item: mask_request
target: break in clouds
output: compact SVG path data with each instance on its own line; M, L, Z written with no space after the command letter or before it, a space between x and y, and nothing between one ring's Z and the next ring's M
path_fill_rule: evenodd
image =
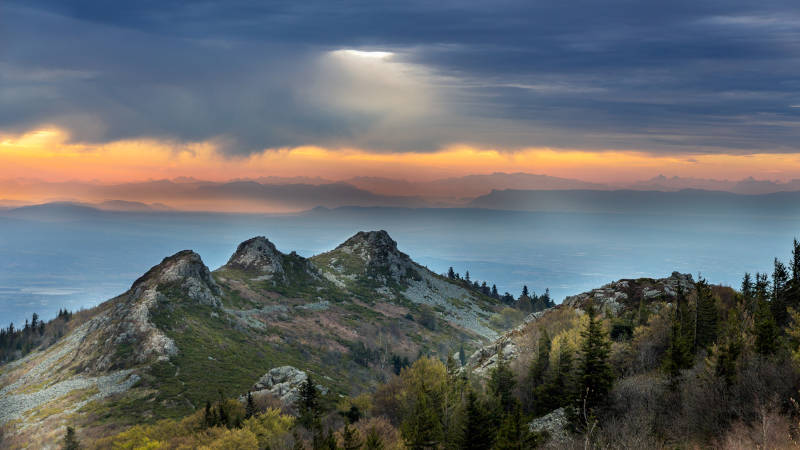
M213 141L229 154L245 154L271 148L317 145L329 148L353 147L377 151L432 151L458 143L509 150L529 146L590 149L630 149L669 153L692 152L797 152L799 103L797 84L800 12L793 2L683 1L664 3L614 1L606 2L574 1L556 5L551 2L368 2L356 5L338 2L226 2L222 4L170 1L125 6L101 1L46 2L8 1L0 10L0 132L17 134L49 124L66 129L75 141L98 142L148 137L179 142Z

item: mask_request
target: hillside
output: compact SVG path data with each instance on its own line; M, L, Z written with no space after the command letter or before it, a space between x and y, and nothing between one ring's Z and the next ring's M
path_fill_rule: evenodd
M49 446L61 437L66 423L79 428L83 437L106 435L135 423L170 417L182 417L221 395L233 397L246 393L264 374L276 367L290 365L311 372L334 396L360 393L387 379L395 369L393 361L417 359L421 355L444 357L463 347L473 350L498 335L489 319L502 308L496 301L427 270L397 249L397 245L385 231L360 232L333 250L307 259L293 253L283 253L262 236L241 243L227 263L212 273L197 254L187 249L165 259L134 282L127 292L73 318L65 335L51 346L0 367L0 424L8 445Z

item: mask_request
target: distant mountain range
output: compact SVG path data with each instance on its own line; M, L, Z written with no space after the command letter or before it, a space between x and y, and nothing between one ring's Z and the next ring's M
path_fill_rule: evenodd
M347 206L435 207L474 206L485 205L485 197L496 191L646 191L675 192L687 190L724 192L745 195L761 195L800 191L800 179L784 182L749 178L737 181L658 176L644 181L617 185L586 182L580 180L525 173L493 173L420 182L378 177L358 177L337 181L316 177L263 177L256 179L241 179L224 182L214 182L185 178L116 184L103 184L83 182L48 182L21 180L0 181L0 191L7 200L0 200L0 208L5 209L36 203L58 202L89 203L101 209L120 211L142 211L174 209L202 211L255 212L296 212L320 206L330 208ZM544 194L538 198L554 198L555 194Z
M786 216L800 215L800 191L790 192L781 192L757 195L744 195L727 192L686 189L672 192L625 190L602 191L590 190L496 190L486 195L476 198L469 203L468 207L516 211L579 212L598 213L670 214L699 214L747 215L754 217L775 215Z

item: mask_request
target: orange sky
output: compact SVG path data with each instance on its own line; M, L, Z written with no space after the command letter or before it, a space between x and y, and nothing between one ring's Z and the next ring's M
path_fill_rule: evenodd
M645 179L660 174L702 178L739 179L752 176L758 179L786 180L800 177L800 154L759 154L751 155L707 154L655 155L644 152L618 151L581 151L532 148L514 152L503 152L466 146L455 146L442 151L430 153L378 153L355 149L327 149L315 147L303 147L267 151L247 157L226 157L217 152L214 142L179 143L151 140L130 140L101 144L71 144L65 131L53 128L47 128L18 135L0 135L0 179L29 178L51 181L77 180L110 183L179 177L183 176L216 181L264 176L316 176L337 180L361 175L422 180L479 173L504 172L526 172L598 182L621 183Z

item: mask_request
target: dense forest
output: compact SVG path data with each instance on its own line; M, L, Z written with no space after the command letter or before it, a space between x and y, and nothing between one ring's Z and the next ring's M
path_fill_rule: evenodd
M188 417L138 425L118 435L82 445L101 448L172 448L413 449L639 448L787 448L797 446L800 375L800 244L795 240L788 265L775 258L773 274L745 274L739 290L710 284L700 276L691 292L682 291L669 303L656 301L616 313L590 304L579 312L561 305L551 308L538 318L524 338L532 341L530 354L507 359L499 348L496 365L485 375L472 374L470 365L451 357L444 361L423 356L407 366L401 363L396 375L374 391L353 397L333 398L318 391L309 375L293 405L281 405L276 399L248 394L237 400L220 397ZM69 449L79 445L71 429L63 441Z

